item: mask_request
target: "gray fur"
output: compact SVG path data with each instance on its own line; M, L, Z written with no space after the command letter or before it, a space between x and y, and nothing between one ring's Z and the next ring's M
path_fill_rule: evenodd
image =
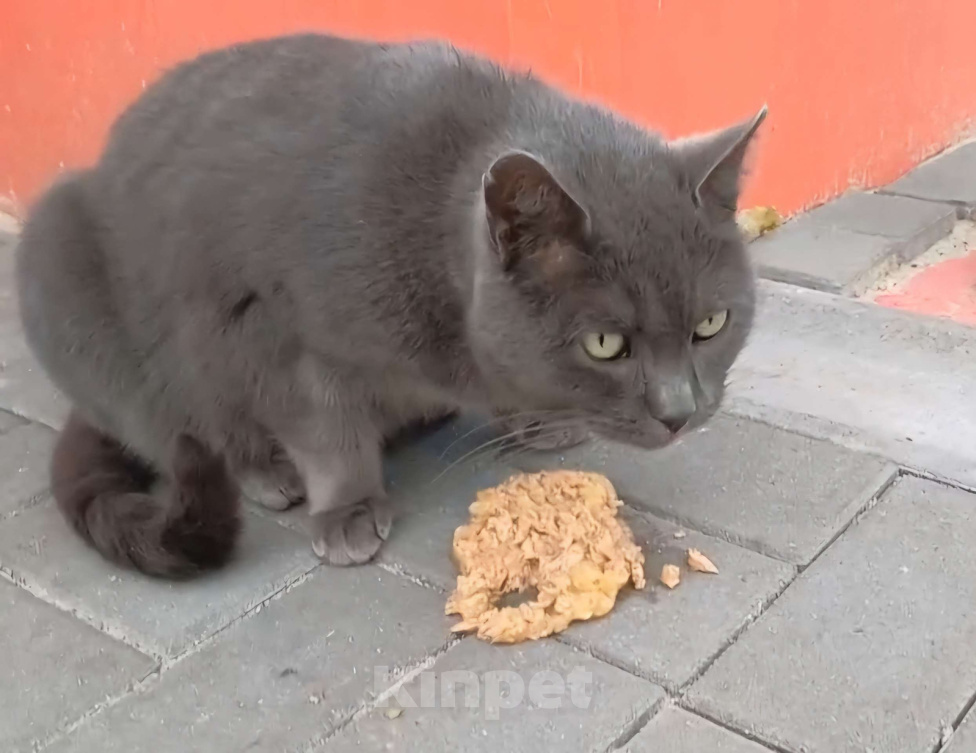
M606 110L568 98L528 75L510 74L443 44L382 45L309 35L244 44L204 55L166 75L118 120L99 164L56 185L32 212L18 256L22 314L30 345L84 420L156 469L166 469L175 437L189 434L224 455L233 473L277 508L307 495L315 524L315 551L334 564L365 562L378 550L392 519L380 480L383 440L407 423L464 408L503 415L549 410L580 428L650 448L666 444L680 426L698 426L717 410L729 367L745 341L753 317L753 281L733 217L743 154L759 121L752 120L711 136L672 145ZM632 357L598 364L584 354L577 341L584 331L622 331L631 337ZM705 317L723 308L732 311L728 327L711 341L692 343L692 330Z

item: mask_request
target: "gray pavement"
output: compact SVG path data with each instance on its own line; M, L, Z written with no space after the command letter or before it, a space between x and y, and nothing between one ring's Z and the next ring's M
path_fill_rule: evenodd
M400 517L377 563L350 571L325 568L310 553L300 510L277 515L249 505L240 554L227 569L188 584L154 581L109 565L85 548L60 520L46 489L50 447L66 406L47 383L22 343L10 283L11 237L0 243L0 653L0 751L110 752L261 751L659 751L672 753L969 753L976 750L976 660L976 498L970 490L976 483L976 333L965 327L884 310L850 298L852 280L763 282L757 330L733 377L726 411L705 429L660 452L646 453L600 441L558 454L478 455L451 466L482 438L465 418L419 439L388 458L389 487ZM455 574L449 555L451 539L476 491L520 469L584 467L608 474L626 501L624 513L647 557L648 589L624 594L610 615L540 642L501 647L451 635L443 607ZM817 249L857 236L903 260L921 252L976 202L963 179L938 191L939 175L927 166L918 178L894 184L901 194L858 194L795 221L818 232ZM720 575L688 574L673 592L655 581L662 564L680 560L689 545L701 549L719 565Z

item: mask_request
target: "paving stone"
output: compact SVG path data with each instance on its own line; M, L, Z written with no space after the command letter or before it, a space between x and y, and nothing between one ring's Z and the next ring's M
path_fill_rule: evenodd
M467 753L535 753L542 750L601 751L642 722L664 697L660 688L556 642L546 641L510 646L494 646L468 638L438 658L432 666L403 686L403 692L348 726L320 750L335 753L351 751L463 751ZM391 720L387 712L392 708L403 708L402 715ZM588 682L579 681L588 672Z
M976 208L976 142L970 142L927 161L884 189L886 192L935 201L952 202L970 213Z
M772 600L793 577L794 567L722 541L680 528L662 520L626 512L622 515L632 528L637 542L645 553L648 584L642 591L625 590L612 611L605 618L573 624L563 635L564 639L620 666L650 679L673 691L691 680L759 610L760 605ZM697 548L712 560L720 570L720 575L693 573L686 569L687 548ZM682 582L675 590L669 590L658 581L664 564L678 564L682 571ZM679 530L685 534L683 538L673 537Z
M25 425L27 422L23 419L11 413L0 410L0 434L4 434L14 428Z
M730 412L848 446L873 452L910 467L922 469L976 487L976 402L969 398L976 393L976 329L945 320L919 316L859 301L778 283L760 281L760 309L749 342L729 376L725 406Z
M52 501L35 506L0 524L0 566L29 589L146 652L158 656L174 656L202 640L317 565L306 539L268 520L249 514L236 559L219 571L183 583L150 578L109 563L84 544L62 519Z
M51 429L35 424L26 424L0 434L0 519L16 512L29 504L48 488L50 457L56 435Z
M813 753L929 753L937 747L943 722L952 720L966 705L976 685L976 663L971 659L976 632L972 606L976 599L976 495L911 477L900 479L875 508L831 546L706 673L685 698L701 714L785 748Z
M835 200L821 206L795 220L796 225L810 223L821 226L895 239L899 242L894 249L900 262L905 262L919 255L936 242L950 233L956 222L956 209L952 205L895 195L860 192L850 192Z
M156 683L87 721L72 735L50 749L53 753L185 753L189 751L292 751L326 735L374 693L387 689L389 681L380 667L404 669L441 649L450 639L441 596L374 567L335 569L322 567L307 580L251 616L227 629L195 654L164 671Z
M53 428L60 428L64 423L70 411L70 403L66 397L54 387L34 358L26 350L19 352L14 350L22 337L19 333L10 338L14 345L7 346L7 339L0 334L0 408L41 423ZM8 354L14 353L13 358Z
M859 295L869 288L897 259L898 242L890 238L863 234L832 227L797 221L789 223L779 229L760 238L749 245L749 252L759 274L766 279L790 283L831 293Z
M0 582L0 652L4 656L3 680L0 684L0 749L14 753L19 750L28 750L33 742L44 740L62 726L74 721L96 704L123 691L131 684L144 678L155 666L151 659L61 612L9 583Z
M646 753L651 750L666 753L769 753L769 749L714 724L696 715L672 706L666 706L660 710L642 730L623 749L623 753Z
M807 564L855 514L894 471L880 459L744 419L719 415L701 430L664 449L651 452L602 441L591 443L556 455L522 455L517 464L531 470L562 466L603 472L613 482L621 498L636 507L796 564Z

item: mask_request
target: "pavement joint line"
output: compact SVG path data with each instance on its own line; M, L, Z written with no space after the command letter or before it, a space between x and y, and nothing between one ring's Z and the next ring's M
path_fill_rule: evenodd
M5 435L14 430L22 427L25 424L15 424L3 430L0 430L0 436ZM22 421L25 421L24 417L5 409L0 409L0 413L5 413L11 416Z
M158 662L165 668L172 665L187 655L191 655L217 635L254 613L261 611L265 605L280 597L309 578L312 572L322 564L317 562L300 574L271 593L266 595L208 635L191 645L172 658L167 658L165 651L161 646L144 643L130 636L123 625L97 618L90 614L82 607L69 606L50 594L44 587L37 584L27 575L21 575L4 564L0 554L0 578L26 591L33 596L131 648Z
M26 512L51 499L50 489L44 489L21 502L19 507L7 513L0 513L0 523L18 516Z
M448 594L448 589L442 587L438 584L426 578L414 574L398 562L393 562L381 561L375 563L379 568L393 575L404 579L418 586L435 592L444 595Z
M356 721L373 711L382 703L396 694L400 688L433 666L440 657L452 648L466 639L458 636L453 636L434 652L405 666L402 673L390 687L376 695L361 702L347 715L332 726L322 735L311 739L293 749L294 753L313 753L324 750L329 741Z
M801 573L798 567L794 566L792 577L787 580L773 593L758 603L752 612L747 614L740 625L730 634L722 644L712 655L701 662L694 672L678 689L674 696L679 699L683 698L689 689L706 674L711 667L737 642L741 635L760 619L786 591L790 587L794 584Z
M158 662L162 661L162 653L157 647L144 645L139 641L128 636L126 631L122 626L96 618L82 608L70 606L55 598L43 587L34 582L27 576L22 576L8 567L0 559L0 578L23 590L43 602L67 614L85 624L150 658Z
M727 731L776 753L806 753L801 749L795 749L786 747L763 738L756 734L736 727L729 723L717 718L711 716L697 709L684 705L679 702L678 707L687 712L694 715Z
M927 203L953 207L956 211L956 216L958 220L962 220L970 218L970 204L964 200L954 199L934 199L930 197L922 196L901 190L892 190L888 185L874 190L873 193L885 196L898 196L927 202Z
M31 748L34 753L39 753L52 745L69 736L89 720L112 708L129 697L140 694L152 686L159 679L161 670L159 662L143 677L129 684L120 692L98 702L84 712L77 718L49 735L44 739L36 740L31 744Z
M949 748L953 737L976 704L976 691L964 705L962 709L953 720L951 724L951 733L947 738L943 736L936 744L932 753L942 753Z
M944 476L912 466L901 466L902 475L909 476L934 483L947 488L963 491L972 494L976 494L976 486L953 480Z
M311 578L313 572L320 567L322 563L316 563L310 569L303 573L207 636L188 647L184 651L169 659L164 656L148 654L156 663L155 667L143 678L127 687L125 691L101 702L90 708L77 719L57 731L41 742L34 745L34 751L40 751L68 736L86 722L129 697L144 693L169 670L201 651L220 634L254 614L259 613L268 604L279 599ZM106 634L145 654L145 650L135 646L129 641L103 629ZM54 602L53 606L69 613L93 627L99 628L69 609L65 609ZM0 574L7 574L0 566Z
M0 411L8 413L27 422L40 425L58 433L60 433L61 427L50 424L39 418L27 415L18 411L14 408L6 405L0 405ZM20 427L12 427L16 429Z
M663 697L656 700L635 719L627 724L618 736L605 748L604 753L612 753L621 749L640 733L643 729L668 701L668 697Z
M799 565L798 569L801 574L815 563L825 551L875 507L883 496L903 476L903 469L898 465L889 461L881 471L845 510L845 515L849 510L853 513L843 525L820 547L808 563Z
M757 622L804 572L815 564L824 553L847 531L876 506L883 496L902 475L899 468L888 465L861 496L859 508L847 523L822 547L806 565L794 567L793 575L775 592L759 603L755 611L747 615L740 626L734 630L712 656L704 660L689 679L683 683L676 694L677 698L683 698L692 685L702 678L721 656L732 647L749 627ZM876 483L881 480L880 486Z

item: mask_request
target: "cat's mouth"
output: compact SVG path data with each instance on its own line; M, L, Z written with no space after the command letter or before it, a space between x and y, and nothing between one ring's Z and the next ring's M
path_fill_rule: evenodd
M590 428L596 434L606 439L647 449L658 449L666 446L677 440L686 430L674 432L662 423L656 420L648 418L644 420L595 420L590 422Z
M685 424L676 430L668 426L663 422L649 416L639 419L594 417L588 420L590 431L606 439L651 450L665 447L696 431L707 422L714 411L700 411Z

